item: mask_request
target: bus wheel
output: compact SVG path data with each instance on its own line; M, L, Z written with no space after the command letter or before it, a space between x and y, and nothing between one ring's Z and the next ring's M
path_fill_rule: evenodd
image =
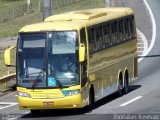
M120 98L123 94L123 83L122 79L119 80L118 91L118 95Z
M87 111L90 111L88 112L92 111L94 104L94 90L93 87L90 91L89 96L89 105L87 107Z
M126 94L127 94L129 89L128 78L128 73L126 73L124 79L124 91L123 89L125 95Z
M33 116L38 116L40 114L40 110L31 110L32 117Z

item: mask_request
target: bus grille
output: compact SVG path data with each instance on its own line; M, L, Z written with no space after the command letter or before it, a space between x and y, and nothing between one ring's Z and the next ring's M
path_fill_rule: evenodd
M49 94L46 93L44 94L31 94L31 97L34 99L50 99L61 98L65 96L56 94L47 93Z

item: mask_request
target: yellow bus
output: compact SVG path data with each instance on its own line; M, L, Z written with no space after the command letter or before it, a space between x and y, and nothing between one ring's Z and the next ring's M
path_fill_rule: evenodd
M118 91L119 95L121 95L128 92L129 85L135 80L137 79L137 46L136 31L134 13L131 8L96 8L98 9L79 10L51 16L46 19L42 23L38 23L25 26L19 31L19 36L17 44L17 60L16 65L18 100L20 109L25 110L31 110L31 114L38 114L40 110L49 109L57 109L80 108L87 106L91 107L95 102L113 93Z

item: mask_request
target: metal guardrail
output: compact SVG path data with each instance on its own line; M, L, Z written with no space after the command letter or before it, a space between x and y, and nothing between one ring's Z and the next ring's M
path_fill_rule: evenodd
M16 77L16 73L11 73L13 74L6 75L0 78L0 84L2 84L10 81L10 80L15 78Z
M1 86L0 87L2 87L2 89L7 89L7 82L9 82L15 78L16 78L16 73L11 73L13 74L5 75L4 76L0 78L0 84Z

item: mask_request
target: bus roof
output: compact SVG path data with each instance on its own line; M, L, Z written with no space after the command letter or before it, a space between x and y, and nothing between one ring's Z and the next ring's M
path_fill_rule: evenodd
M75 30L80 29L84 27L84 25L87 27L100 23L108 21L119 18L130 15L133 15L133 10L130 8L99 8L95 9L80 10L69 12L57 15L54 15L49 17L44 20L45 21L41 23L31 24L33 25L28 25L24 27L19 31L21 32L28 32L45 31L60 31L71 30Z
M82 24L78 24L77 22L73 22L63 21L64 22L60 21L56 21L58 22L45 22L37 23L29 25L24 26L19 32L32 32L47 31L61 31L72 30L76 30L80 28L82 28Z

